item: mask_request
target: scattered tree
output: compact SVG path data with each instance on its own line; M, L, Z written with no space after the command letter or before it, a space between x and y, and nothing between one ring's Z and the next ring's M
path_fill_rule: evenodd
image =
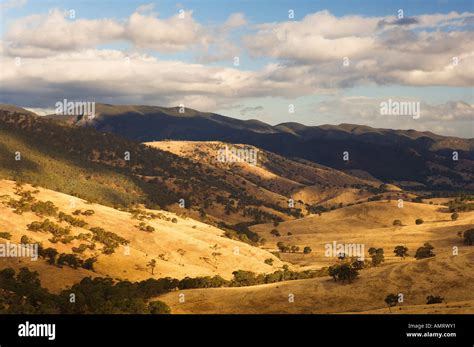
M154 274L154 270L156 266L156 261L157 260L153 259L147 264L148 265L146 266L151 268L151 272L153 276Z
M391 311L391 307L393 307L397 305L398 303L398 296L395 294L389 294L385 299L385 303L388 305L389 309L390 313Z
M427 258L434 257L435 255L433 251L434 247L428 243L425 243L423 247L418 248L416 252L415 257L417 260Z
M416 219L415 223L417 224L415 225L420 225L424 223L424 220L420 218L421 219Z
M474 228L472 229L471 229L464 231L463 235L464 239L464 244L469 245L467 246L472 246L474 243Z
M400 258L405 259L406 256L408 256L408 248L404 246L398 245L400 246L396 246L394 250L395 256L402 257Z
M370 247L368 251L370 256L371 256L373 266L377 266L384 262L384 252L383 248L378 248Z

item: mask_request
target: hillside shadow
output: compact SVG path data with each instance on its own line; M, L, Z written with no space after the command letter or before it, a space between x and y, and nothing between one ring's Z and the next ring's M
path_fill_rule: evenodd
M38 164L31 160L21 155L21 160L15 160L15 153L8 149L4 144L0 143L0 162L1 164L0 171L6 170L15 172L20 173L23 171L27 171L31 172L38 173L43 170Z

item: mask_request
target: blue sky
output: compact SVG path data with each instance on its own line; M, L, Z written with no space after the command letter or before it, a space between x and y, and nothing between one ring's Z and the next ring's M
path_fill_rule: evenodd
M188 107L220 113L239 118L255 118L273 124L290 121L313 125L339 122L356 123L382 127L412 128L474 138L472 127L474 99L472 85L473 46L474 6L473 1L239 1L98 1L5 0L1 2L2 65L20 57L23 64L4 77L0 101L21 104L32 109L47 109L61 98L93 99L98 102L155 104L171 106L181 103ZM389 99L419 101L426 114L419 122L409 118L387 119L378 115L378 104ZM407 24L396 20L399 8L412 23ZM120 60L132 56L132 63L124 71ZM350 55L350 68L342 67L341 62L346 55ZM184 21L175 19L180 9L187 11ZM69 19L64 11L75 9L76 19ZM459 66L449 66L453 57L459 58ZM295 105L295 113L288 114L288 104ZM289 9L294 10L294 18L288 19ZM239 58L239 66L234 65L235 56ZM113 74L104 75L109 67Z

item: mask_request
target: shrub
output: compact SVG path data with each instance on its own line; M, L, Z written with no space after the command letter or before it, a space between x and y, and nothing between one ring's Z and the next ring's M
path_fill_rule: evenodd
M396 220L393 221L392 225L395 226L402 226L402 224L401 220L396 219Z
M442 303L444 299L443 297L430 295L425 299L427 300L426 304L435 304Z
M290 247L283 242L281 241L280 240L277 244L277 246L280 251L280 252L284 253L289 251L290 249Z
M395 256L396 256L400 257L404 259L407 255L408 257L408 248L404 246L398 245L400 246L396 246L394 250Z
M274 235L276 237L280 237L281 235L279 231L275 229L274 229L272 230L271 230L270 234Z
M434 247L429 244L430 243L425 243L423 247L418 248L416 252L415 257L417 260L427 258L434 257L435 255L433 252Z
M272 266L274 261L272 258L268 258L266 259L265 259L264 263L268 265Z
M378 248L370 247L368 251L370 256L371 256L373 266L377 266L384 262L384 251L382 248Z
M451 219L454 221L456 221L458 219L459 215L457 212L455 212L451 215Z
M151 315L152 314L170 314L171 312L171 310L169 306L165 303L161 301L153 301L148 304L148 309Z
M303 250L304 254L310 254L312 251L311 247L307 246L303 248L305 249Z
M424 220L422 219L416 219L415 223L417 224L415 225L420 225L424 223Z
M56 216L57 214L58 208L50 201L42 202L44 201L39 201L37 202L32 204L31 207L31 211L38 215L39 216Z
M389 294L384 300L387 305L388 305L389 309L390 313L391 311L391 307L396 306L398 303L398 296L395 294Z
M5 240L10 240L12 235L10 233L6 232L0 232L0 238L7 239Z
M359 274L358 269L353 266L353 264L343 263L345 264L336 264L329 267L328 272L329 276L333 277L333 278L335 282L340 281L345 282L346 280L350 283L357 278Z
M59 212L58 219L61 221L65 221L71 225L73 226L80 227L85 227L87 224L84 220L76 218L70 215L66 214L62 212Z
M61 253L63 254L60 254L57 260L57 265L60 267L64 266L62 265L67 265L71 267L72 268L76 269L82 265L82 260L77 257L76 255L72 254L67 254Z
M470 246L474 244L474 228L472 229L471 229L464 231L463 235L464 239L464 244L465 244Z

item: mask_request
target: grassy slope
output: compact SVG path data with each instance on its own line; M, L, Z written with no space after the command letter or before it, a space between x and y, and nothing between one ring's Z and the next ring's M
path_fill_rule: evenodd
M169 218L177 218L177 223L161 219L146 220L147 225L154 227L155 231L150 233L139 230L136 226L140 223L128 213L97 204L92 204L80 199L75 199L75 207L70 206L71 196L38 187L40 192L35 196L38 200L51 201L64 212L70 214L76 209L91 209L95 211L94 216L79 216L89 224L87 227L101 227L130 241L130 254L127 255L123 246L118 247L113 255L106 255L87 251L87 257L97 254L98 260L95 266L95 273L81 269L74 270L66 266L61 269L47 264L44 260L32 261L23 258L20 265L14 258L1 263L1 267L11 266L15 268L26 266L39 272L43 285L55 291L77 282L86 275L101 276L137 281L152 277L156 278L167 277L177 278L220 275L227 279L231 278L233 270L240 269L257 272L272 272L283 265L276 257L266 251L222 236L224 231L188 218L182 218L172 213L163 211L148 211L159 212ZM15 214L12 209L4 204L0 203L0 231L8 232L13 235L11 242L19 242L23 234L34 240L42 242L44 247L52 247L63 253L72 253L71 248L84 242L76 240L66 245L61 243L51 244L48 240L51 234L33 232L27 230L27 224L45 219L28 212L21 215ZM14 194L12 181L0 180L0 196L5 195L17 198ZM156 259L157 265L153 276L146 264L152 259ZM72 227L72 234L87 233L87 229ZM274 259L274 266L265 265L264 260L270 258ZM220 254L215 262L212 253L216 252ZM158 254L164 254L166 261L158 258ZM186 253L182 256L177 252L182 248ZM234 247L239 247L239 254L234 253ZM61 222L63 228L68 224Z
M409 250L409 254L413 256L417 248L429 241L438 251L450 252L452 246L461 240L457 237L457 232L467 229L474 224L474 212L460 213L460 217L456 222L451 221L450 214L444 206L405 202L403 208L398 208L397 202L378 201L359 204L325 213L320 216L316 215L297 220L280 223L277 228L272 224L262 224L251 227L252 231L257 232L267 240L265 247L276 250L276 242L281 241L302 247L309 246L314 250L309 255L284 253L281 259L303 266L317 267L332 265L333 259L325 256L325 245L334 241L338 243L357 243L364 244L366 255L370 247L384 247L386 261L399 261L394 257L393 250L396 245L405 245ZM273 229L277 229L282 236L277 238L269 233ZM403 226L397 227L392 225L394 219L402 220ZM426 222L421 225L415 225L416 218L421 218ZM288 231L293 234L288 236Z
M433 313L440 311L447 313L472 313L472 302L474 298L474 265L474 248L460 247L460 256L440 255L434 258L416 261L408 260L362 271L360 277L352 284L340 284L327 277L270 284L253 287L238 288L196 289L170 293L158 297L158 299L167 303L175 313L342 313L347 312L356 313L390 313L383 300L390 293L404 293L404 302L401 306L409 306L398 313ZM446 304L434 305L425 305L427 295L442 295L450 307L446 308ZM185 303L179 303L177 296L181 293L185 293ZM288 294L293 294L295 299L294 304L288 301ZM460 303L463 301L471 302L471 308Z

